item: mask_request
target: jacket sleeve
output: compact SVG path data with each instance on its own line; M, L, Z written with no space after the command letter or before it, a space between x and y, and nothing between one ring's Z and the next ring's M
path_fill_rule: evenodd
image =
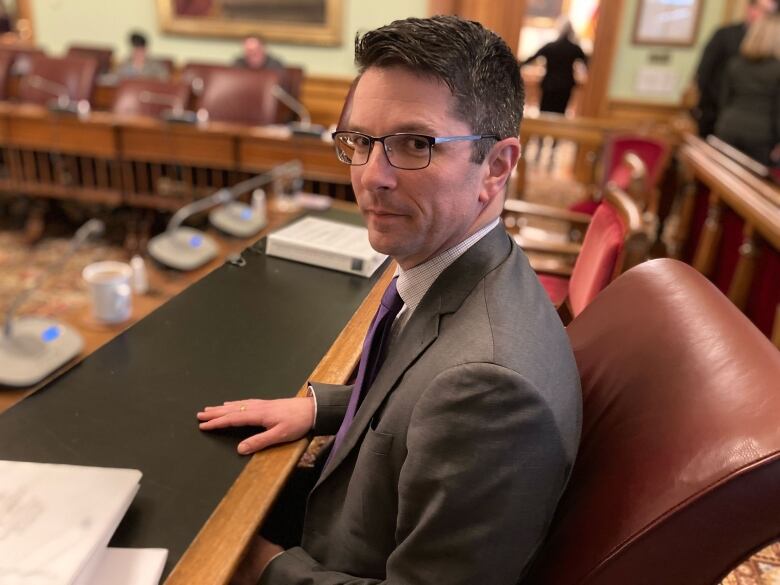
M270 564L261 578L260 584L355 585L385 584L456 585L487 583L494 585L513 585L518 582L543 539L571 469L573 453L567 453L556 420L541 393L520 374L492 364L465 364L441 372L422 394L413 411L407 435L407 456L401 467L397 490L398 506L396 546L387 561L385 581L330 571L300 548L289 549Z
M337 433L346 412L353 385L333 385L314 382L310 382L317 404L317 413L313 431L315 435L332 435Z

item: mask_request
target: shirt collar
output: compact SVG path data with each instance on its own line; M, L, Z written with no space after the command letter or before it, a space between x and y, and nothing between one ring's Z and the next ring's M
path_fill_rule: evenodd
M455 246L428 260L408 270L404 270L399 267L397 271L398 276L397 289L405 307L405 313L409 314L415 310L426 293L443 271L459 257L497 226L499 222L499 217Z

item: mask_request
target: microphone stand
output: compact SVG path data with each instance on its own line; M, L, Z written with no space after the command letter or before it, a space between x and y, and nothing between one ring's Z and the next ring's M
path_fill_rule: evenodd
M325 130L324 126L317 124L312 124L309 112L300 101L288 92L278 85L274 85L271 89L271 93L273 97L293 111L299 119L299 122L291 122L289 126L293 134L320 138Z
M145 90L138 93L138 99L141 103L168 106L168 109L161 111L161 117L164 121L174 123L194 124L199 121L195 112L183 108L175 96Z
M25 82L34 88L54 96L56 99L50 101L46 104L50 111L76 115L83 117L89 115L91 107L87 100L82 100L74 101L70 97L68 88L64 85L38 75L32 75L25 78Z
M292 161L276 167L267 173L256 176L228 188L222 188L209 196L192 202L179 209L172 217L165 231L149 241L148 249L151 256L164 265L180 270L192 270L205 264L217 256L218 248L215 239L203 232L194 228L182 226L183 221L195 214L215 206L228 203L245 193L261 187L295 169L299 175L302 169L300 161Z
M239 201L232 201L213 210L209 215L210 222L221 231L235 237L248 237L260 231L266 224L265 195L261 188L271 183L277 183L286 178L291 178L293 188L297 193L302 187L302 164L297 159L277 166L264 174L258 175L232 187L237 193L236 197L248 192L253 193L251 206ZM279 190L275 189L277 195Z
M20 387L28 386L36 383L80 353L83 347L83 339L75 330L52 319L40 317L15 317L20 306L50 277L60 270L75 253L91 237L102 234L105 228L102 221L92 218L79 228L74 235L64 256L40 275L33 284L20 293L12 302L6 313L2 334L0 338L0 385Z

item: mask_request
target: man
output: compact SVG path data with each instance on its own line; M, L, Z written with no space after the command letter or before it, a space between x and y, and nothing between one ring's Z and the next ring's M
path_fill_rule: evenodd
M168 69L161 63L148 57L148 43L145 35L139 32L134 32L130 35L129 40L131 47L131 53L128 59L119 66L116 73L119 78L132 78L136 77L155 78L163 80L167 79L169 75Z
M774 12L778 6L774 0L748 0L745 16L745 21L722 27L716 30L704 49L697 69L695 78L699 93L699 102L694 113L699 129L699 136L704 137L713 134L718 116L722 90L724 72L729 61L739 53L739 48L745 36L748 26L768 13Z
M401 20L366 34L356 41L356 59L360 72L346 129L333 134L339 158L351 165L351 180L374 248L395 258L400 274L388 290L366 341L354 388L312 383L314 397L271 401L247 400L211 407L198 414L202 430L252 424L268 430L243 441L237 450L244 454L307 434L336 434L335 445L308 499L301 545L285 550L263 538L256 538L239 572L242 582L272 584L396 583L401 584L516 584L542 541L573 464L580 430L581 404L577 370L561 323L524 256L499 223L505 185L521 153L517 135L522 113L523 88L516 59L504 41L478 24L449 17ZM372 335L402 302L404 307L391 323L389 340Z
M253 69L283 69L284 67L281 61L269 54L263 40L259 37L255 36L245 38L243 45L243 56L236 59L235 66Z

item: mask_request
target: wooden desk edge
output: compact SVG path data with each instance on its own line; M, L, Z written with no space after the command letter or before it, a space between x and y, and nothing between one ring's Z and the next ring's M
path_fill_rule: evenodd
M257 531L287 479L306 448L308 440L301 440L272 448L254 455L210 516L166 580L164 585L222 585L228 583L253 536ZM391 263L311 374L310 379L333 383L345 383L357 364L364 337L381 298L395 271L395 265ZM302 396L308 391L304 385L297 395Z

